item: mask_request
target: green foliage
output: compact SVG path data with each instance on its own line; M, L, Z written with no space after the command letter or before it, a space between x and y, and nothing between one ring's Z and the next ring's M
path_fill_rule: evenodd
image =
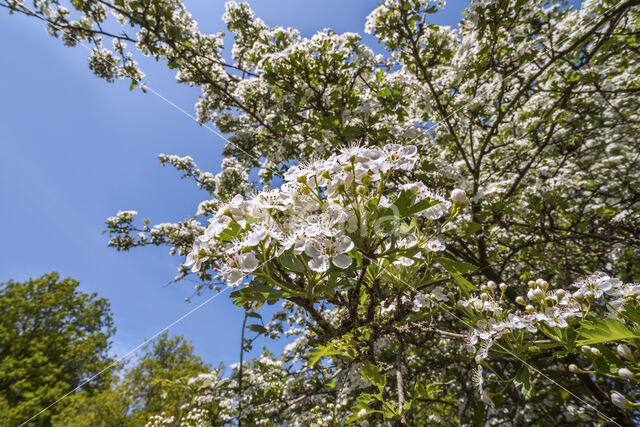
M185 386L189 379L203 372L209 371L210 367L194 354L192 345L181 336L170 337L166 332L144 347L142 356L97 394L83 391L69 397L64 409L53 418L54 425L88 427L98 426L105 427L127 426L135 427L144 425L151 416L166 413L175 415L177 424L182 412L182 406L190 402Z
M640 336L635 333L618 320L611 318L602 318L583 322L582 326L578 331L579 335L585 339L576 341L578 345L587 345L633 338L640 338Z
M22 282L9 281L0 284L0 373L0 417L5 425L18 425L37 413L96 374L110 362L108 357L109 339L115 331L108 301L78 290L79 282L69 278L62 280L56 272ZM108 373L89 381L81 387L87 395L100 392L110 381ZM39 416L35 421L39 425L51 425L51 417L64 408L68 402L62 402Z
M66 400L63 408L59 413L52 417L52 424L56 426L75 427L133 427L141 425L138 419L137 423L132 420L129 412L131 403L131 399L126 394L122 387L112 384L111 387L105 389L97 393L92 394L84 391L69 396Z
M193 347L184 337L180 336L169 337L166 331L146 347L144 355L138 360L136 364L125 373L122 385L125 394L132 400L132 419L135 425L143 424L150 415L165 412L179 415L181 406L187 403L180 394L169 394L163 393L163 388L175 381L186 380L199 374L211 370L210 366L203 362L199 356L193 354Z

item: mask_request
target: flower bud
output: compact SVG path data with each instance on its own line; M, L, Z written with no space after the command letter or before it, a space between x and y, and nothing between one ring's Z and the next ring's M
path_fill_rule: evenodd
M454 189L451 193L451 200L456 203L463 204L465 204L469 202L465 191L461 189Z
M588 345L584 345L581 347L581 351L584 353L590 353L591 351L591 347L587 346Z
M506 291L506 290L508 287L509 286L505 283L501 283L499 286L499 287L502 292Z
M529 281L527 285L528 285L528 287L532 288L536 286L536 282L534 281Z
M516 303L521 305L525 305L525 301L523 297L522 296L518 296L515 301L516 301Z
M534 299L539 300L543 298L544 298L544 292L540 289L535 289L533 292Z
M562 299L566 294L566 291L562 289L560 289L556 291L556 296L557 294L558 299Z
M493 281L488 281L487 283L487 287L490 289L496 289L496 285L497 286L495 282Z
M578 371L579 368L578 367L576 364L570 364L568 368L570 372L574 373Z
M601 351L598 349L594 347L595 348L591 348L591 353L595 356L599 356L601 355Z
M629 404L626 398L620 393L616 391L611 391L611 400L614 405L620 408L625 409L629 406Z
M533 312L535 309L532 305L528 305L525 307L525 311L529 313Z
M625 344L619 344L616 349L618 355L628 360L633 361L634 361L634 358L632 353L628 346Z
M629 369L625 368L621 368L618 370L618 374L622 379L629 380L632 378L633 378L633 374Z

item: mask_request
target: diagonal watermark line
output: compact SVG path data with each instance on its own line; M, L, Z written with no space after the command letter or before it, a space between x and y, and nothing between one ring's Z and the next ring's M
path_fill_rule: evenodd
M168 325L156 333L150 338L141 343L120 358L113 362L103 369L89 378L83 381L76 387L62 396L52 403L19 425L21 427L38 417L41 414L51 408L70 395L83 387L84 385L97 378L112 368L125 360L143 346L151 341L161 334L177 324L228 290L230 288L227 287L209 298Z
M89 382L102 374L127 358L145 344L198 310L212 300L229 289L228 287L208 299L172 323L155 334L148 340L140 344L128 353L76 387L24 422L19 427L23 426L73 393ZM255 160L259 161L259 158L243 149L210 126L200 123L195 116L185 111L185 110L150 87L145 83L146 88L158 97L219 137L229 144L235 147ZM561 388L580 401L584 403L604 418L617 425L621 425L604 414L596 408L573 393L511 352L503 348L507 352L536 372L543 376ZM441 308L471 328L474 328L444 307L437 305ZM73 36L76 42L89 51L93 52L92 48ZM530 63L526 63L511 73L505 76L505 78L512 76ZM454 114L462 110L464 106L455 110L443 118L443 121L449 118ZM428 132L438 127L443 122L438 122L427 129ZM603 14L613 9L617 4L608 8L602 12ZM564 41L559 40L555 43L562 43L570 38L568 35ZM57 27L54 23L47 21L52 27ZM480 77L484 76L485 70ZM548 49L544 44L543 48ZM65 30L58 27L61 31Z
M145 88L157 96L161 99L181 112L185 115L193 120L200 125L204 127L214 134L218 136L229 144L235 147L250 157L258 161L260 161L258 157L246 151L240 147L236 144L232 142L221 133L216 130L209 125L200 123L195 116L189 113L179 106L156 91L150 87L145 83ZM81 43L80 44L91 51L89 47Z
M504 351L515 358L533 371L539 374L568 393L573 397L584 404L605 419L618 426L622 427L620 424L588 402L577 395L567 388L533 366L508 349L505 348L499 344L496 344ZM435 303L436 308L440 308L470 328L474 329L476 328L439 303ZM405 281L401 277L396 279L413 289L413 286Z

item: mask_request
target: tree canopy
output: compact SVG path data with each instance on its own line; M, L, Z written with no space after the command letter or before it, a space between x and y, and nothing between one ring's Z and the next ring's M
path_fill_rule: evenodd
M578 9L561 0L471 0L457 29L435 25L429 20L446 2L423 0L384 0L370 13L365 27L387 50L378 56L355 34L325 30L305 39L296 29L267 26L246 3L229 2L223 19L234 42L227 55L222 34L204 34L179 0L73 0L73 14L57 0L28 4L12 0L0 0L5 8L45 20L51 33L69 45L94 44L88 65L96 75L109 81L125 79L144 90L143 76L132 51L164 60L177 74L177 81L203 90L196 107L200 123L212 123L229 135L220 174L201 171L192 158L160 154L159 161L174 166L209 194L190 217L179 223L138 224L133 211L122 211L107 220L111 246L121 250L148 245L170 245L172 253L185 257L177 279L196 274L199 292L220 285L232 286L234 301L254 316L263 304L283 303L271 322L248 326L254 332L273 337L285 334L296 339L278 357L270 354L237 366L226 379L220 372L198 378L188 422L318 423L475 424L614 423L627 426L637 422L640 322L638 303L640 212L640 147L638 141L640 0L587 0ZM122 25L121 31L108 31L111 15ZM170 416L153 419L157 425L175 423ZM257 169L259 183L248 177Z
M107 353L110 345L109 339L115 331L109 304L105 299L78 290L79 282L69 278L63 279L55 272L22 282L9 281L0 284L0 382L0 417L9 425L21 424L68 392L79 386L88 393L99 392L110 380L110 374L93 377L111 362ZM51 425L51 417L62 409L62 405L53 407L37 418L38 425Z
M182 407L191 403L189 394L178 392L192 378L203 372L210 370L210 366L204 363L199 356L194 354L192 345L182 336L170 336L165 332L142 348L143 354L122 370L120 375L99 393L88 393L83 391L70 397L63 410L53 418L54 425L75 426L144 426L150 417L165 414L174 414L178 420L183 412Z

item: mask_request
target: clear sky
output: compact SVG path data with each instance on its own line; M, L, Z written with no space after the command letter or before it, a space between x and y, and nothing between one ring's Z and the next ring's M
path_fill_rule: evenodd
M127 82L107 83L93 75L87 67L87 52L83 47L67 48L47 34L41 22L0 10L0 49L3 58L0 72L0 280L23 280L53 271L80 280L83 292L95 292L109 299L117 328L112 352L122 355L174 321L210 295L195 298L190 305L183 300L191 295L193 283L185 282L163 287L175 274L179 259L168 254L168 247L138 249L124 254L107 247L108 237L102 234L105 219L120 210L135 210L153 223L178 221L193 215L199 202L207 197L190 181L179 180L179 173L170 167L162 167L157 160L158 153L192 156L204 171L218 172L223 141L154 95L129 91ZM267 24L298 28L307 37L324 28L363 34L365 18L376 5L374 0L251 0L250 4ZM212 364L231 364L238 360L242 312L232 304L227 295L221 295L170 329L171 333L182 334L194 343L196 353ZM174 72L148 60L142 63L147 85L192 114L199 90L175 84ZM185 2L204 33L224 31L221 17L224 12L224 0ZM456 26L467 0L449 0L445 11L432 17L435 24ZM365 36L366 42L380 52L373 37ZM268 341L257 341L257 349Z

